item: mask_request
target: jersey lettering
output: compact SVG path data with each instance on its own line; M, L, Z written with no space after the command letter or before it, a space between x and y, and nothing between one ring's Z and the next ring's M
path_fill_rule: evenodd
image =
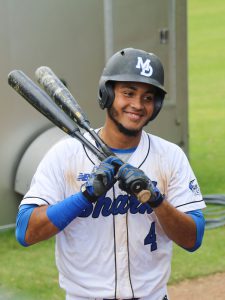
M151 252L157 250L156 234L155 231L155 222L152 222L151 225L150 230L147 236L145 237L144 241L144 245L146 245L150 244L151 246L150 248Z
M109 197L105 197L103 196L99 198L95 205L90 206L83 211L80 216L81 217L89 217L91 214L93 218L98 218L101 213L103 217L107 217L110 215L114 215L123 214L127 213L129 209L131 214L135 214L139 213L142 214L146 213L148 214L152 213L152 210L149 205L140 203L136 198L136 197L129 195L119 195L114 201Z

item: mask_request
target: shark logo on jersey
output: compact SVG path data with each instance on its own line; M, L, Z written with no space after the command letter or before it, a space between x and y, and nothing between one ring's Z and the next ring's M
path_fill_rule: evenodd
M141 73L140 74L144 76L149 77L153 74L153 69L151 65L150 64L150 59L146 59L145 63L142 58L143 57L137 57L138 60L136 66L137 69L141 69Z
M199 195L201 194L199 186L196 180L197 179L192 179L194 180L191 180L189 184L189 188L194 194L195 195Z
M149 214L153 211L149 205L145 203L145 204L139 202L135 196L129 195L120 195L114 200L113 200L109 197L101 196L98 200L95 205L92 205L88 207L81 213L79 217L87 217L92 216L92 218L97 218L101 215L105 217L107 217L110 215L126 214L128 211L128 209L131 214L138 214L136 213L145 214L145 213Z
M89 217L90 215L94 218L98 218L101 215L105 217L112 215L124 214L128 212L128 209L131 214L135 214L139 213L142 214L146 213L149 214L153 211L149 205L145 203L145 204L139 202L136 197L132 195L127 194L125 195L120 195L115 199L114 200L109 197L104 196L106 195L101 196L95 204L88 207L81 213L79 217ZM77 181L87 181L91 174L87 173L84 173L80 172L77 177ZM156 187L157 183L156 181L152 181L152 182Z

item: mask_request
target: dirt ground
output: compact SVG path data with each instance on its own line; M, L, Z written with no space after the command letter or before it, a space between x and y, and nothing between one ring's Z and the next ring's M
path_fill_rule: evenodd
M221 300L225 299L225 273L220 273L204 277L193 280L186 280L178 284L169 286L168 289L170 300L207 300Z

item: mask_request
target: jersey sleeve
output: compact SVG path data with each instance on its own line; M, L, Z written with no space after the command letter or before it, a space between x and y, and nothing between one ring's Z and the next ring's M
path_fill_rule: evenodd
M196 177L184 152L177 146L169 167L170 171L170 175L168 183L167 197L169 202L175 206L175 207L184 212L205 208L206 206L202 196L200 188Z
M60 142L51 148L44 157L40 163L32 179L30 187L28 191L25 195L20 205L27 204L48 205L53 204L64 199L64 187L65 183L64 176L64 167L63 162L65 155L64 144Z

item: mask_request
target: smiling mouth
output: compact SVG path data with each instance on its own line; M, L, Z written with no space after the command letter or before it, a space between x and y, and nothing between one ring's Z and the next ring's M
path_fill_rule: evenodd
M129 112L125 112L127 115L131 120L136 120L134 121L139 120L144 116L141 114L140 114Z

